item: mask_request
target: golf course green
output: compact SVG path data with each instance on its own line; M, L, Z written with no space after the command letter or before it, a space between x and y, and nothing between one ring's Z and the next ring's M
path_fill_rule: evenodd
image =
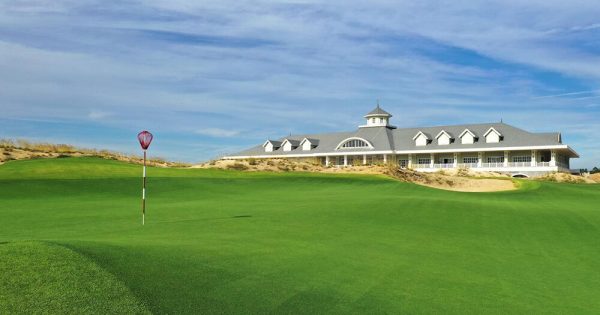
M341 175L306 173L266 173L197 169L149 168L146 225L141 225L141 166L96 158L59 158L8 162L0 167L0 314L58 313L63 314L115 313L202 314L599 314L600 302L600 185L551 183L523 180L519 190L493 193L466 193L438 190L373 175Z

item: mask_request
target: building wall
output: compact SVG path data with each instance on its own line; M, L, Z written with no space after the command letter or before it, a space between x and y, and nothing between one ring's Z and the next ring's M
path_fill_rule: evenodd
M464 163L464 160L462 160L466 157L472 157L476 159L478 158L478 152L468 152L464 153L459 153L458 159L459 157L458 163Z
M438 141L438 145L449 145L450 143L450 139L446 134L442 134L437 140Z
M283 151L288 152L292 150L292 144L289 142L285 142L283 146Z
M310 151L312 147L311 148L311 143L308 141L304 141L303 145L302 146L302 150L305 151Z
M427 140L425 136L421 134L415 141L416 145L417 146L426 146L427 144Z
M487 143L496 143L500 142L499 136L494 132L492 130L485 138Z
M513 157L523 156L527 157L531 157L531 150L524 150L520 151L510 151L509 154L509 162L513 162Z
M484 152L483 154L483 158L482 163L488 163L487 160L488 157L492 157L499 156L504 157L504 151L493 151L489 152Z
M553 152L549 150L538 150L536 154L536 165L506 165L511 168L502 169L504 165L499 165L498 171L505 171L511 173L520 172L548 172L560 170L564 171L570 167L570 158L566 153L556 152L556 165L548 164L542 165L538 164L543 161L549 163ZM519 156L532 157L532 150L520 150L516 151L508 151L506 156L505 151L445 153L438 153L434 154L433 164L443 163L444 158L448 159L448 164L460 164L465 163L462 158L467 157L477 158L480 153L482 157L481 163L489 163L486 158L495 156L506 158L506 163L513 163L513 157ZM347 155L347 166L353 165L358 166L363 165L365 155L367 165L380 165L384 164L384 156L380 154L376 155L356 152L354 154L344 153L329 157L330 165L344 166L344 155ZM416 166L419 159L431 159L431 153L422 153L420 154L402 154L398 155L390 154L386 155L387 164L400 165L400 160L406 160L403 166L422 169L424 171L435 171L435 169L424 168ZM322 165L326 165L327 157L296 157L274 156L273 159L288 159L293 161L314 163ZM266 150L273 146L267 143ZM523 166L521 170L517 167Z
M470 134L468 132L463 135L463 136L460 140L462 144L473 144L474 142L474 137Z

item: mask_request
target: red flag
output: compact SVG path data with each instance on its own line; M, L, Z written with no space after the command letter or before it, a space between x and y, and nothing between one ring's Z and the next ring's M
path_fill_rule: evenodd
M147 150L151 143L153 138L153 136L150 132L146 131L143 131L138 134L138 139L143 150Z

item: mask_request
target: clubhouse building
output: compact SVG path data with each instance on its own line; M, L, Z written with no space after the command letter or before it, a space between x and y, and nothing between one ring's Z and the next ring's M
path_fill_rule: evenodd
M575 151L567 145L562 143L561 134L557 132L547 133L533 133L502 123L491 123L414 128L400 128L390 125L391 114L378 107L365 115L366 123L354 131L317 134L297 135L266 141L262 144L233 155L223 157L223 159L293 159L316 162L322 165L343 167L357 165L366 165L394 163L401 167L427 172L433 172L442 169L468 168L474 170L509 173L514 176L537 176L552 172L570 172L570 159L579 157Z

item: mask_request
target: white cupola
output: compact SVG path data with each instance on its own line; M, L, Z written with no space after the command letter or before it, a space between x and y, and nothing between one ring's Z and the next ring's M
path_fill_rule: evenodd
M366 115L363 117L367 120L367 124L359 127L383 127L396 128L389 124L389 121L392 116L391 114L387 112L380 108L378 103L377 107Z

